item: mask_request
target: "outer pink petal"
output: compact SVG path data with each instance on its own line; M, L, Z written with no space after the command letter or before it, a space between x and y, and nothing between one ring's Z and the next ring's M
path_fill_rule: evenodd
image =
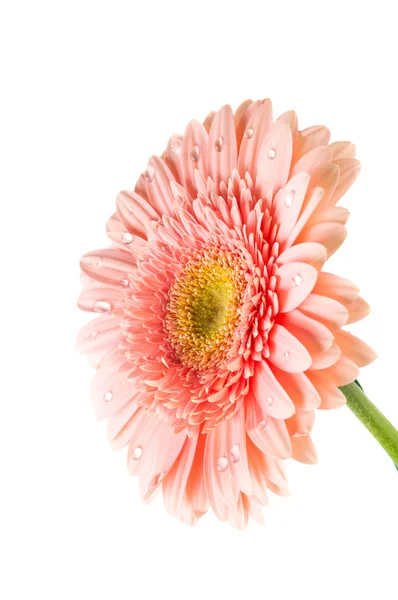
M364 342L355 336L348 332L341 330L336 335L336 341L344 355L355 363L358 367L363 367L373 362L376 358L376 353Z
M256 173L257 159L265 136L271 128L272 122L272 105L270 100L266 99L261 105L253 114L247 125L242 141L239 153L239 158L238 167L239 173L243 179L248 171L254 179Z
M276 368L275 366L272 366L272 370L275 376L286 391L297 409L308 410L318 408L321 402L321 399L316 389L305 373L297 373L291 374Z
M288 179L291 164L293 144L292 139L292 134L289 126L284 124L274 123L269 132L265 137L258 156L257 163L256 188L258 197L265 198L270 190L276 191L285 186Z
M208 149L208 159L209 175L217 185L222 181L227 182L237 165L237 144L232 109L227 105L217 112L212 123L209 134Z
M347 308L342 304L336 300L327 297L312 293L304 301L298 309L305 314L316 319L333 331L342 327L347 322L348 314Z
M279 190L275 197L274 202L273 214L275 223L279 224L276 240L281 244L287 239L298 219L308 187L310 180L310 176L305 173L299 173L289 180L285 187Z
M371 309L368 303L362 298L358 297L356 300L347 306L348 313L348 317L347 324L356 322L362 319L368 315Z
M281 459L285 459L291 457L291 446L289 434L283 419L274 419L269 416L267 410L266 403L259 404L251 393L246 398L246 426L249 437L260 450L272 458Z
M288 263L299 262L307 263L318 270L322 268L327 258L326 248L320 244L313 242L307 242L299 244L290 247L280 254L276 261L278 265L283 265Z
M96 281L105 284L114 286L119 289L127 289L129 282L129 275L135 271L136 265L135 259L129 253L110 248L102 250L94 251L88 253L83 256L80 262L80 266L82 271Z
M312 291L317 280L318 272L314 267L306 263L293 262L282 265L278 270L277 275L278 282L277 289L280 313L288 312L299 306Z
M292 438L292 458L300 462L307 464L316 464L318 461L316 450L312 441L309 435L297 437Z
M270 355L269 359L275 366L284 371L291 373L297 373L305 371L311 366L312 360L310 355L306 349L287 329L280 325L275 324L271 331L269 344L270 350Z
M314 294L332 298L345 305L352 303L356 300L359 291L357 287L350 281L335 275L325 272L321 272L318 277L316 284L313 290Z
M182 169L185 185L192 197L196 197L197 194L195 178L195 170L197 169L204 179L207 180L207 162L208 140L208 135L206 130L203 125L196 121L191 121L184 134L181 153L182 159Z
M266 407L266 411L268 415L278 419L287 418L293 414L295 409L291 400L274 376L268 364L263 360L256 363L253 377L250 382L252 392L254 397L259 405ZM285 328L280 328L281 332ZM287 333L286 337L291 336Z
M171 189L171 182L175 180L173 173L162 159L156 156L153 156L148 163L149 175L145 180L146 191L151 205L156 212L161 216L174 214L175 199Z

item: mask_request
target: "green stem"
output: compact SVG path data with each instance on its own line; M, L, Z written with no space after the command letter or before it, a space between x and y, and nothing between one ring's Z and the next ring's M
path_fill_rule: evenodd
M340 388L347 400L347 405L361 422L365 426L393 460L396 466L398 466L398 431L367 397L358 382L354 382Z

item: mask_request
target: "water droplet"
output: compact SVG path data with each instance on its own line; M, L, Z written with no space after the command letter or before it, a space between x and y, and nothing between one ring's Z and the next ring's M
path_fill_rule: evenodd
M132 452L132 456L133 460L139 460L141 457L143 453L143 450L141 446L138 446L134 448Z
M108 302L104 301L96 301L94 305L94 312L101 313L107 313L111 311L111 306Z
M294 199L295 195L295 191L291 191L290 193L285 196L284 203L287 208L289 208L292 206Z
M290 358L290 354L287 350L285 353L284 351L284 357L283 355L284 361L288 361Z
M92 258L92 265L97 268L100 268L102 265L102 261L100 257L97 256Z
M103 399L106 402L110 402L112 400L113 394L111 391L109 391L104 394Z
M144 501L148 500L149 498L157 488L163 480L166 474L164 471L163 471L153 477L148 486L148 489L146 494L144 498Z
M253 128L249 128L247 129L246 129L245 133L245 137L249 139L253 136L254 133L254 129Z
M129 283L128 279L123 279L120 281L120 285L125 288L128 287Z
M301 275L297 274L292 278L292 280L293 284L298 287L302 283L302 279Z
M133 240L133 235L129 232L124 232L122 236L122 242L127 245L128 244L130 244Z
M215 149L217 152L221 152L223 148L223 143L224 141L222 136L219 136L215 141L214 145Z
M267 152L267 158L271 160L275 159L276 153L275 149L271 148L269 148Z
M260 421L257 426L258 430L259 428L260 430L265 428L267 424L267 419L263 419L265 420Z
M175 137L171 143L170 146L171 153L174 155L178 155L180 153L182 146L182 142L183 144L182 138L178 137Z
M219 472L223 472L227 469L228 465L228 461L226 457L224 456L223 456L219 458L217 462L217 469Z
M147 182L150 183L151 183L155 175L155 170L153 166L152 165L148 165L144 173L144 176Z
M90 340L93 341L97 338L98 334L98 333L99 332L96 331L92 332L92 333L90 337Z
M238 443L231 448L230 454L230 458L232 462L237 463L240 459L240 446Z
M193 162L198 162L200 157L200 149L198 145L194 145L190 153L190 157Z
M272 406L273 402L273 397L271 396L270 395L267 399L267 404L268 406Z

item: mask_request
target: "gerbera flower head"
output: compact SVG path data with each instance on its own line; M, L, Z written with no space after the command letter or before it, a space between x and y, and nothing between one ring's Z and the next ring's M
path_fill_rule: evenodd
M97 370L91 389L98 418L109 418L109 438L114 449L126 446L130 473L139 476L142 496L148 502L161 487L168 511L191 525L211 507L220 519L243 528L250 514L261 521L261 505L267 504L267 489L283 496L288 492L283 461L290 457L309 464L317 460L310 436L315 410L337 408L346 402L339 387L355 380L359 368L374 359L374 352L342 327L365 316L369 307L358 295L358 288L345 279L323 271L323 265L345 240L348 210L335 206L360 172L353 145L347 142L329 143L329 131L324 127L312 127L299 131L294 111L273 119L270 100L243 103L234 114L228 105L210 115L203 124L192 120L182 136L173 135L162 157L152 157L133 191L121 192L106 229L113 246L86 254L81 261L83 288L78 305L84 310L101 313L81 331L78 343Z

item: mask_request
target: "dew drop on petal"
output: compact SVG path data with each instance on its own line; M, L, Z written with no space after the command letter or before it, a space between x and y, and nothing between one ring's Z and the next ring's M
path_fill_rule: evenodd
M190 153L190 157L193 162L198 162L200 157L200 149L198 145L194 145Z
M267 404L268 406L272 406L273 402L273 397L271 396L270 395L267 399Z
M155 174L155 170L153 166L152 165L148 165L144 173L145 180L149 183L150 183L153 181Z
M129 283L128 279L123 279L120 281L120 285L125 288L128 287Z
M287 350L285 353L284 351L284 357L283 355L284 361L288 361L290 358L290 354Z
M253 136L254 132L254 129L252 128L247 128L244 135L245 135L245 137L249 139Z
M111 391L107 391L104 395L103 398L104 402L110 402L112 399L113 395Z
M124 232L122 235L122 242L127 245L131 243L133 240L133 235L129 232Z
M292 205L294 200L295 195L295 191L292 191L286 195L284 201L285 206L289 209Z
M178 155L180 153L182 146L182 142L183 144L182 138L178 137L175 137L171 143L170 146L171 153L174 155Z
M95 267L100 268L102 265L102 261L100 257L97 256L92 258L92 265Z
M166 474L164 471L163 471L153 477L149 483L147 492L144 498L144 501L148 500L149 498L157 488L163 480Z
M240 445L238 444L236 444L231 448L230 453L230 457L231 461L235 463L239 462L240 458Z
M108 302L99 300L100 301L96 301L94 305L94 312L101 313L107 313L111 311L111 306Z
M224 141L222 136L219 136L215 141L214 145L215 149L217 152L221 152L223 148L223 143Z
M297 274L292 278L292 280L293 284L298 287L302 283L302 279L301 275Z
M267 158L271 160L275 159L276 153L275 149L271 148L269 148L267 152Z
M265 420L260 421L257 426L257 428L261 430L265 428L267 424L267 419L263 419Z
M141 457L143 453L143 450L141 446L137 446L133 449L132 454L133 461L134 460L139 460Z
M227 457L223 456L219 458L217 462L217 469L219 472L223 472L227 469L228 463Z

